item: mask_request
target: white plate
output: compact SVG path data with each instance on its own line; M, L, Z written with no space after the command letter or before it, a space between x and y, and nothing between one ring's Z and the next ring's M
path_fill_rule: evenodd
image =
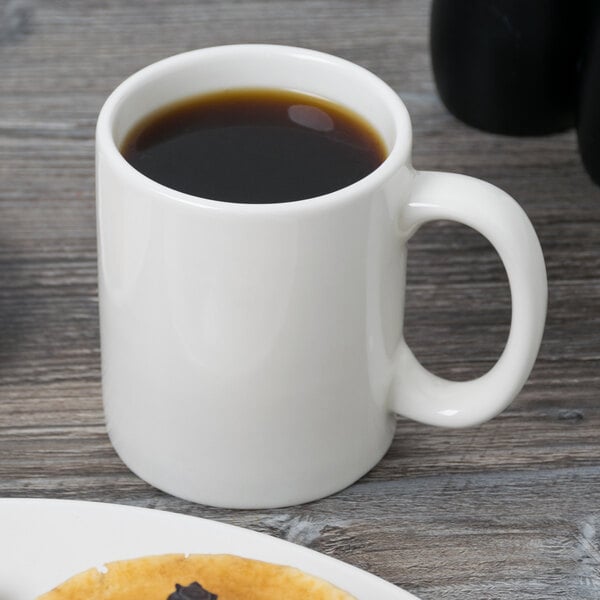
M162 511L110 504L62 500L24 499L0 499L0 600L31 600L77 572L112 561L144 555L166 553L231 553L272 562L292 565L328 580L353 594L360 600L418 600L411 594L369 573L301 546L249 530L204 519Z

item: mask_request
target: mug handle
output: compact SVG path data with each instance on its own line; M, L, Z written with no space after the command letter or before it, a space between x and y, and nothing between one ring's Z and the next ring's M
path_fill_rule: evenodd
M547 285L545 265L541 248L533 227L523 210L513 198L498 188L481 180L463 175L435 172L416 172L409 199L403 207L400 221L406 239L410 238L423 223L439 219L455 221L467 225L485 236L497 251L505 267L511 289L512 311L510 331L504 351L494 366L484 376L465 382L457 382L438 377L427 370L420 364L403 339L398 350L395 374L391 392L392 410L401 415L428 424L446 427L465 427L479 424L497 415L515 398L528 378L540 347L545 321L547 301Z

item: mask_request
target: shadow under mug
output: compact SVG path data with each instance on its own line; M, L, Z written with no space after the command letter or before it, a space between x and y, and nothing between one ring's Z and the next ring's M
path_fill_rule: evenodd
M324 497L354 482L378 462L392 443L396 413L437 426L460 427L478 424L500 413L519 393L535 361L543 332L547 294L545 267L539 242L525 213L510 196L488 183L462 175L415 171L410 164L411 128L406 108L394 91L372 73L340 58L305 49L268 45L232 45L198 50L167 58L132 75L111 94L101 111L97 126L97 210L103 397L108 433L120 457L136 474L158 488L190 501L233 508L263 508L296 504ZM192 196L169 189L138 173L120 154L119 145L132 126L155 109L181 98L234 87L291 89L323 97L346 106L365 117L382 135L389 157L367 177L334 193L295 202L251 205L221 202ZM506 347L494 367L479 379L453 383L433 375L420 365L402 339L407 239L425 222L447 218L473 227L492 243L504 263L512 293L512 322Z

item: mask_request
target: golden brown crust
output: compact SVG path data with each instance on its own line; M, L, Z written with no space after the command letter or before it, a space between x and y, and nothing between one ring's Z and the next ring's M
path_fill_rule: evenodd
M92 569L76 575L54 589L38 598L38 600L165 600L175 589L176 582L185 586L195 581L217 596L219 600L353 600L352 596L327 582L294 568L230 555L192 555L188 556L171 554L120 561L107 564L105 573Z

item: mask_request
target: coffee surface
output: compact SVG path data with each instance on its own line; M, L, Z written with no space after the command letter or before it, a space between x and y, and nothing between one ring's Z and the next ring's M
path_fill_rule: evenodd
M170 188L196 196L222 201L242 203L273 203L294 201L327 194L356 182L375 170L386 158L386 148L379 135L367 121L348 109L322 98L290 91L262 89L239 89L218 92L186 99L164 107L146 117L129 132L121 147L122 154L131 165L148 177Z

